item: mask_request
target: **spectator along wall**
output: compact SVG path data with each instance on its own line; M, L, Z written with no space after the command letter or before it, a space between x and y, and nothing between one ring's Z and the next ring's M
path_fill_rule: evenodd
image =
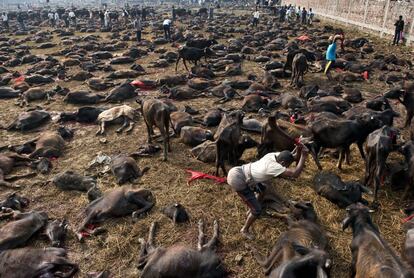
M385 34L394 35L394 24L400 14L402 15L405 23L404 37L408 44L414 44L414 4L413 0L326 0L282 0L283 5L290 4L302 7L312 8L315 14L330 19L372 30L378 32L381 37Z

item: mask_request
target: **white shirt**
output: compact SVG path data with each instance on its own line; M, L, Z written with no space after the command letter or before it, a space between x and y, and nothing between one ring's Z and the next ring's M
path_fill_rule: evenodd
M170 19L166 19L163 21L163 25L170 25L171 24L171 20Z
M75 17L75 13L72 11L70 12L69 12L68 16L72 18Z
M54 14L52 13L48 13L48 18L50 19L54 19Z
M274 153L269 153L264 156L259 160L250 164L243 165L242 168L245 173L249 171L248 167L250 166L250 174L254 182L258 183L261 182L265 182L271 180L271 179L280 175L285 172L286 168L276 161L276 158L279 154L279 152L272 152Z
M54 15L55 20L59 20L59 15L60 14L56 13Z
M2 15L2 20L4 21L8 21L8 17L7 14L3 14L5 15Z
M253 14L253 17L259 19L260 15L260 12L259 11L255 11Z

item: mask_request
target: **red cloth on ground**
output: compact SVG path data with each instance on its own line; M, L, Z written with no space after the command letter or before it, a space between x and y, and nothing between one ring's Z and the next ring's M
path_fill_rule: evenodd
M191 170L187 169L186 172L190 173L191 175L187 183L189 184L193 181L197 179L208 179L213 180L217 183L226 183L227 180L224 176L223 178L211 175L204 173Z
M139 80L135 80L131 82L131 86L132 85L141 89L145 90L149 90L154 89L154 86L148 85L147 85L143 82Z
M309 36L305 35L303 35L299 37L296 39L302 41L307 41L311 40Z
M22 83L25 79L26 78L22 75L18 77L13 80L15 84L17 84Z

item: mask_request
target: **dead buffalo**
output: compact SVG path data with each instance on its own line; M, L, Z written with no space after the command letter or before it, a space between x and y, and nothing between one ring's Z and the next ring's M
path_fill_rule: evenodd
M130 81L128 81L114 88L110 91L108 96L105 99L105 101L112 102L120 102L137 96L136 88L132 85L131 85Z
M78 229L78 233L84 231L93 233L94 231L87 228L88 224L98 224L112 217L120 217L128 215L132 215L133 219L137 219L142 214L150 210L155 205L155 200L151 191L144 189L133 189L125 187L120 187L105 193L103 196L93 201L85 208L84 212L85 218L80 225ZM82 240L83 236L82 234L78 234L79 239Z
M266 108L269 101L267 98L263 97L258 94L252 94L244 97L242 105L242 110L246 112L257 112L262 108Z
M65 96L64 101L68 103L77 104L96 104L102 102L104 98L104 96L86 91L76 91L74 92L70 92Z
M63 172L58 174L54 177L52 181L55 186L62 190L72 190L85 192L90 190L91 189L96 186L97 183L95 178L81 175L79 173L69 170Z
M0 99L16 98L19 97L19 96L21 92L10 87L0 87Z
M99 128L95 135L101 135L105 133L105 128L106 124L115 122L118 120L123 120L123 125L115 131L118 133L122 132L126 128L126 132L130 132L133 128L138 115L138 111L127 105L120 105L122 106L117 106L106 110L100 113L97 118L97 121L99 125Z
M204 277L217 278L226 277L227 273L221 261L214 251L218 241L219 233L219 226L216 220L214 223L214 231L213 236L208 243L204 243L204 226L201 220L199 222L199 233L197 250L179 244L166 248L154 246L154 240L156 223L153 223L150 228L148 240L140 239L141 247L140 256L138 260L138 268L142 269L141 274L141 278L160 277Z
M175 131L179 134L184 126L192 126L193 124L193 119L191 115L189 113L181 111L175 111L177 112L172 112L170 116L173 127Z
M316 213L311 203L304 202L292 203L292 215L288 216L289 222L289 229L280 235L270 254L266 258L259 254L255 247L251 248L256 259L263 268L266 276L278 278L297 277L312 277L316 278L329 277L331 262L326 251L327 243L327 239L324 231L317 221Z
M324 197L341 208L345 208L351 204L359 202L366 204L369 203L362 197L362 193L372 193L369 189L357 182L343 182L339 176L331 172L325 172L323 171L316 174L313 181L313 189L320 195Z
M174 224L178 223L182 223L190 221L189 220L189 216L187 212L184 207L180 204L179 203L175 203L167 206L163 209L163 214L165 215L172 220Z
M181 129L180 134L180 138L181 142L189 146L193 147L198 145L208 140L212 141L214 139L211 131L199 127L185 126Z
M103 91L111 87L115 86L115 84L102 79L96 78L90 78L87 83L90 89L97 91Z
M48 223L47 227L46 228L46 234L49 239L51 242L53 247L60 247L63 245L63 241L66 235L68 225L65 220L61 221L59 220L55 220L53 221Z
M33 110L35 111L24 112L19 115L16 120L14 120L11 124L7 126L7 130L27 131L30 130L34 129L48 122L51 118L50 114L47 112L43 110Z
M2 200L0 200L0 208L4 208L14 210L22 211L23 209L24 208L28 206L29 202L30 201L26 198L21 196L16 193L11 193L13 194L9 194L6 199Z
M54 157L55 158L60 157L63 153L65 146L65 141L60 132L48 131L42 134L36 139L32 140L35 144L35 150L31 153L29 157L32 158L45 157L50 158Z
M136 162L133 158L125 155L119 155L113 158L110 165L112 174L116 177L118 185L121 185L127 182L132 182L136 179L143 176L143 174L150 168L145 168L141 171Z
M21 94L20 97L20 106L27 106L30 101L47 99L45 100L49 101L51 96L56 92L52 91L48 91L44 89L40 88L31 88Z
M12 221L0 227L0 252L8 249L12 249L18 247L24 246L27 241L39 230L46 225L48 218L46 212L40 211L34 211L30 212L22 213L17 212L13 216L14 221Z
M14 153L11 153L7 154L0 154L0 186L11 187L13 187L11 183L4 180L7 178L5 176L9 174L12 170L14 167L23 166L30 166L31 159L25 156L19 155Z
M66 250L61 248L47 247L49 248L26 248L7 250L0 253L0 277L12 277L24 277L73 277L78 270L78 266L68 260Z
M105 110L104 108L96 107L81 107L75 112L63 112L60 114L60 118L59 120L63 122L70 121L74 121L82 123L92 123L96 122L97 119L100 113L101 113Z

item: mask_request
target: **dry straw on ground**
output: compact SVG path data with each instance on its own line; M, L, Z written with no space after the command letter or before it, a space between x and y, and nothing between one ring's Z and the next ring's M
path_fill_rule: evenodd
M262 270L245 247L245 240L240 236L239 231L245 219L246 208L237 195L224 185L217 185L210 181L197 181L190 185L186 184L188 176L184 169L192 169L205 172L213 172L213 165L204 164L191 157L188 147L181 144L178 139L173 139L169 162L162 162L160 156L149 158L139 159L138 163L141 167L150 166L150 171L133 186L151 189L155 195L157 203L150 213L134 224L130 216L106 221L102 226L108 230L106 234L90 238L83 243L79 243L71 232L65 245L70 252L71 259L79 264L81 271L78 277L84 277L87 272L109 269L115 277L137 277L136 263L139 247L138 238L146 236L150 223L155 220L160 223L156 238L157 244L168 246L178 242L195 246L197 235L197 221L201 218L205 220L207 234L211 236L213 219L218 219L220 224L221 244L218 251L228 269L232 271L232 277L263 277ZM77 192L61 192L52 185L42 183L62 171L71 169L88 174L95 174L98 170L86 171L87 165L100 152L109 155L134 152L146 139L146 130L141 118L133 131L130 135L115 134L115 128L108 128L106 137L108 142L103 145L95 135L97 125L68 124L75 129L75 137L67 146L64 156L54 162L54 168L51 174L47 176L38 175L35 179L18 181L25 186L21 193L31 199L30 209L46 210L51 218L65 218L69 221L71 229L75 229L82 219L81 212L88 202L85 195ZM351 237L351 231L342 232L340 224L345 215L344 211L339 209L326 200L316 195L310 187L313 177L317 170L313 161L309 159L304 173L296 180L277 179L273 183L277 191L287 199L308 200L313 202L322 224L327 231L330 243L330 254L333 260L332 277L348 277L351 258L349 248ZM381 209L373 214L374 222L378 224L383 237L399 252L404 238L404 232L401 226L401 192L393 193L388 186L380 190ZM257 236L255 243L263 253L269 251L281 233L287 229L286 224L278 219L266 218L257 221L254 232ZM362 178L364 173L364 164L357 152L353 149L351 166L346 165L341 173L335 167L335 161L332 157L322 159L323 168L339 173L344 180L353 180ZM181 202L191 213L191 224L175 226L160 213L161 208L173 202ZM12 100L1 100L0 105L0 119L2 123L8 123L22 111ZM40 132L21 133L0 131L1 144L15 144L37 136ZM371 97L386 90L387 86L374 77L372 82L354 85L362 87L365 97ZM38 103L49 111L73 111L77 107L63 103L62 98L58 96L49 104ZM201 98L185 102L177 102L178 107L182 107L186 104L201 110L215 106L213 98ZM105 191L118 187L110 173L98 176L98 184ZM149 74L141 78L154 79L171 72L175 69L171 66L165 69L148 69ZM258 64L247 61L243 63L244 75L253 72L261 76L263 71ZM306 83L315 82L326 86L325 78L318 74L306 74ZM81 82L59 83L73 90L87 87ZM152 54L136 61L146 67L147 63L157 58L158 54ZM382 42L375 40L374 47L387 53L392 50ZM54 49L44 50L32 50L33 54L48 54L64 46L60 45ZM255 150L249 150L243 158L247 161L255 160ZM46 246L47 242L36 237L29 245ZM288 81L282 80L284 87L281 92L294 92L288 85ZM240 107L240 101L231 101L224 106L228 107ZM361 35L349 30L347 38ZM234 259L239 255L244 257L239 265ZM42 129L53 129L57 124L51 124ZM395 123L398 127L402 126L402 118ZM130 100L129 105L136 107L136 103ZM1 197L9 191L2 189ZM182 64L179 71L185 73ZM155 96L157 92L145 92ZM108 34L98 34L105 38ZM395 155L393 159L402 159ZM151 37L147 33L144 37Z

